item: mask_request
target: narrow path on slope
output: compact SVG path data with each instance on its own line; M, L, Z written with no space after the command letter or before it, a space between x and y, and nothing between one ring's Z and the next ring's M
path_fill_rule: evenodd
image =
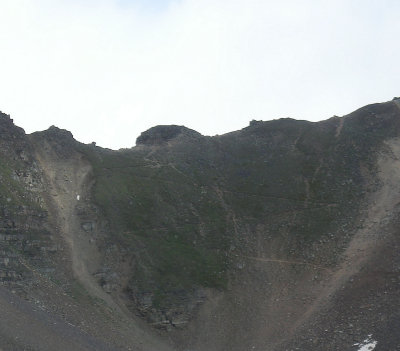
M338 138L340 135L344 125L344 122L345 118L343 117L341 117L335 133L335 138Z
M244 256L242 257L261 262L272 263L286 264L297 265L304 265L316 268L316 269L320 269L330 271L332 270L326 267L313 264L305 262L299 261L282 260L278 259L274 259L259 257Z

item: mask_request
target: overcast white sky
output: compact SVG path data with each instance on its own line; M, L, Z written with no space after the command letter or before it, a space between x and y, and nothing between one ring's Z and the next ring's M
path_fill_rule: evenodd
M207 135L220 134L245 127L252 118L266 120L285 117L315 121L348 113L365 104L389 100L400 95L400 1L395 0L106 0L0 0L0 110L11 115L15 123L29 132L46 129L51 125L70 130L77 140L88 143L94 141L100 146L115 148L134 146L136 137L143 131L158 124L173 124L184 125Z

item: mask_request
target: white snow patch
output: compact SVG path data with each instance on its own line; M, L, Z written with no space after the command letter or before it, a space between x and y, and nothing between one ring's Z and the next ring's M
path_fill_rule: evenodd
M356 351L370 351L374 350L378 342L373 340L372 339L372 335L368 335L368 337L361 343L357 343L353 345L361 347Z

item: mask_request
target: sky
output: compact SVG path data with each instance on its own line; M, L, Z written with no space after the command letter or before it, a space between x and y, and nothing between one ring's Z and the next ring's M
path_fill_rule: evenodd
M114 149L132 147L140 133L156 125L174 124L187 126L205 135L221 134L246 127L251 119L268 120L286 117L316 121L326 119L334 115L344 115L366 104L390 100L395 96L400 96L400 20L400 1L396 0L96 0L0 0L0 110L8 114L28 133L46 129L51 125L70 130L77 140Z

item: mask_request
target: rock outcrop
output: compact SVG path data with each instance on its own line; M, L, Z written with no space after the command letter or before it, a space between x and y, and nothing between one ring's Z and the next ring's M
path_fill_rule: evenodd
M148 130L144 132L137 138L136 143L138 145L161 145L173 140L177 138L184 138L188 139L197 138L201 137L201 134L184 126L170 125L161 125L159 126L153 127Z

